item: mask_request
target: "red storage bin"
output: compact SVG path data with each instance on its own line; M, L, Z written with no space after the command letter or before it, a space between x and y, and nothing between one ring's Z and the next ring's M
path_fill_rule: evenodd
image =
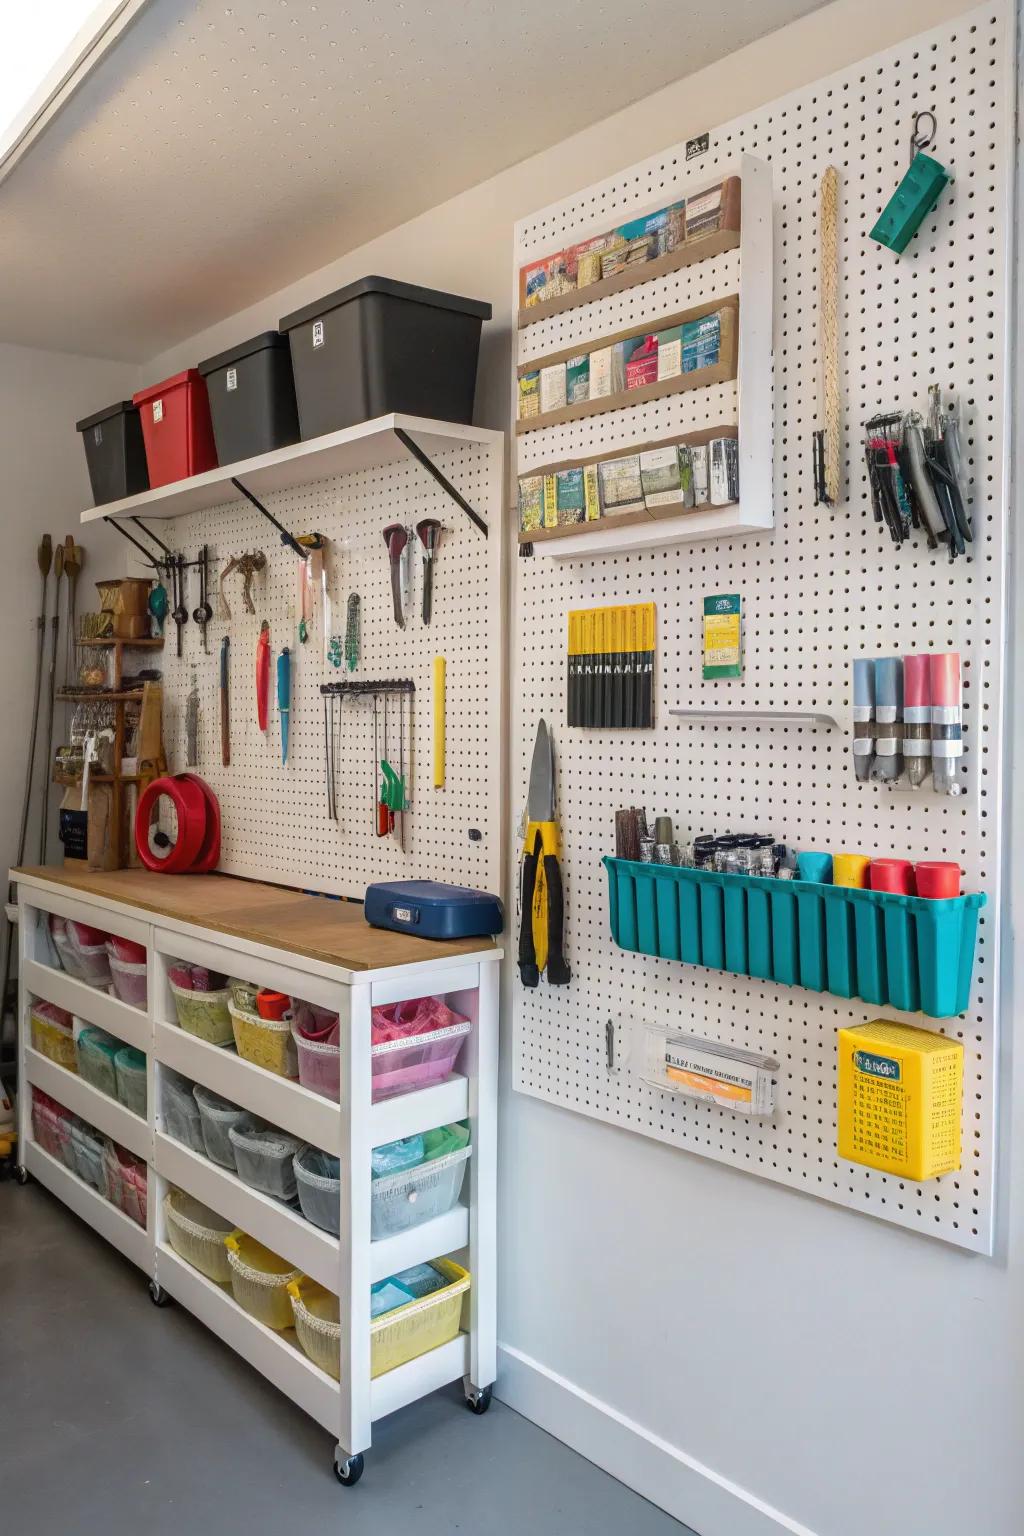
M140 410L150 484L153 488L210 470L218 464L206 383L197 369L188 369L133 395L133 402Z

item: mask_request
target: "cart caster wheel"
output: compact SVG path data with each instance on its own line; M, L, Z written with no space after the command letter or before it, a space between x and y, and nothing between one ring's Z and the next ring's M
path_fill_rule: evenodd
M350 1487L355 1485L360 1479L364 1470L364 1456L360 1453L347 1458L341 1458L337 1453L334 1462L334 1470L336 1478L343 1486Z
M168 1292L161 1287L157 1281L151 1280L148 1286L149 1295L152 1302L156 1307L161 1308L168 1306L171 1302L172 1298Z
M489 1386L481 1389L472 1389L466 1393L466 1403L471 1412L478 1416L487 1412L492 1400L492 1388Z
M22 1165L17 1165L14 1170L14 1174L15 1180L18 1185L23 1187L29 1183L31 1177L26 1167Z

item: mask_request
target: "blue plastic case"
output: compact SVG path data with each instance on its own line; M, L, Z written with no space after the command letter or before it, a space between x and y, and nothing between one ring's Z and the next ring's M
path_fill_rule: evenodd
M367 887L363 913L370 925L436 940L444 940L497 935L505 925L501 900L485 892L429 880L405 880L392 882L377 882Z

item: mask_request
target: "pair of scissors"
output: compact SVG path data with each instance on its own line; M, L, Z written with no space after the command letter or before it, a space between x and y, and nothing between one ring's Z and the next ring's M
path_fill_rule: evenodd
M542 971L550 985L565 985L571 980L571 971L563 956L564 898L559 862L560 838L556 819L553 745L545 720L540 720L538 727L531 767L528 800L528 823L523 845L521 925L519 940L519 967L523 986L537 987Z

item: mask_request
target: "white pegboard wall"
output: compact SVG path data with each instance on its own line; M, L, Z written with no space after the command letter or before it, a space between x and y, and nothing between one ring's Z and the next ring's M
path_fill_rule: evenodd
M524 803L537 717L552 724L557 751L571 987L525 991L515 979L515 1086L520 1090L981 1253L992 1251L995 1146L1007 449L1005 434L1007 264L1013 41L1004 6L995 3L712 131L709 152L687 168L682 144L517 225L515 265L714 180L745 151L771 162L775 203L774 534L597 558L517 561L514 597L513 816ZM965 1043L963 1171L919 1187L836 1158L836 1028L896 1011L617 950L610 936L604 854L614 852L614 811L631 803L674 816L680 837L738 828L771 831L790 845L961 859L966 889L986 891L970 1013L952 1021L912 1020L945 1030ZM704 725L671 719L671 706L819 709L847 717L852 657L957 648L965 655L965 794L958 800L855 783L846 733L794 728ZM881 409L925 407L931 382L962 399L966 421L966 470L976 533L970 561L928 552L921 535L897 553L872 518L862 456L863 421ZM652 732L570 731L565 724L565 624L569 608L655 599L657 606L657 726ZM778 1110L762 1123L649 1088L640 1081L640 1028L664 1022L778 1057ZM811 435L819 420L816 327L819 178L829 163L840 169L841 376L849 501L833 512L813 506ZM868 231L906 169L912 114L929 107L939 120L934 152L955 178L901 260L868 239ZM701 598L725 590L743 595L745 672L737 682L704 683L701 676ZM560 427L559 459L654 440L667 431L656 404ZM613 1073L605 1065L605 1022L615 1022L620 1056Z
M176 660L174 624L167 618L164 656L166 749L172 770L185 768L184 710L195 672L201 700L198 771L220 799L223 825L222 869L229 873L360 898L371 880L411 877L441 879L494 891L502 888L500 793L502 752L500 645L494 615L500 612L502 555L499 521L502 447L470 443L434 456L436 464L491 526L487 538L412 459L325 480L265 497L267 507L295 535L316 531L326 535L334 634L344 637L348 594L361 594L361 657L355 672L324 665L319 589L309 641L298 644L296 606L299 563L256 509L242 500L166 523L165 540L193 560L204 542L210 546L212 620L208 656L202 654L199 627L190 619L184 628L184 658ZM372 813L375 791L373 711L370 701L347 699L341 708L337 752L338 821L328 818L321 682L411 677L417 690L406 710L405 762L409 801L404 854L393 837L377 838ZM404 631L393 620L389 562L382 529L396 521L412 527L424 517L438 518L445 528L435 562L432 623L421 624L421 547L415 535L411 612ZM229 626L217 619L216 583L228 557L258 548L267 553L268 569L254 580L255 616L244 613L241 577L234 573L225 584L232 615ZM447 657L446 786L433 789L432 665L435 654ZM270 718L266 735L257 729L254 650L263 618L270 622L271 660ZM226 629L231 639L231 764L221 766L218 652ZM289 764L282 766L275 661L285 643L293 653ZM398 703L388 705L389 755L396 769L399 758ZM187 604L190 614L198 602L198 575L192 571ZM380 753L384 752L382 703L379 712Z

